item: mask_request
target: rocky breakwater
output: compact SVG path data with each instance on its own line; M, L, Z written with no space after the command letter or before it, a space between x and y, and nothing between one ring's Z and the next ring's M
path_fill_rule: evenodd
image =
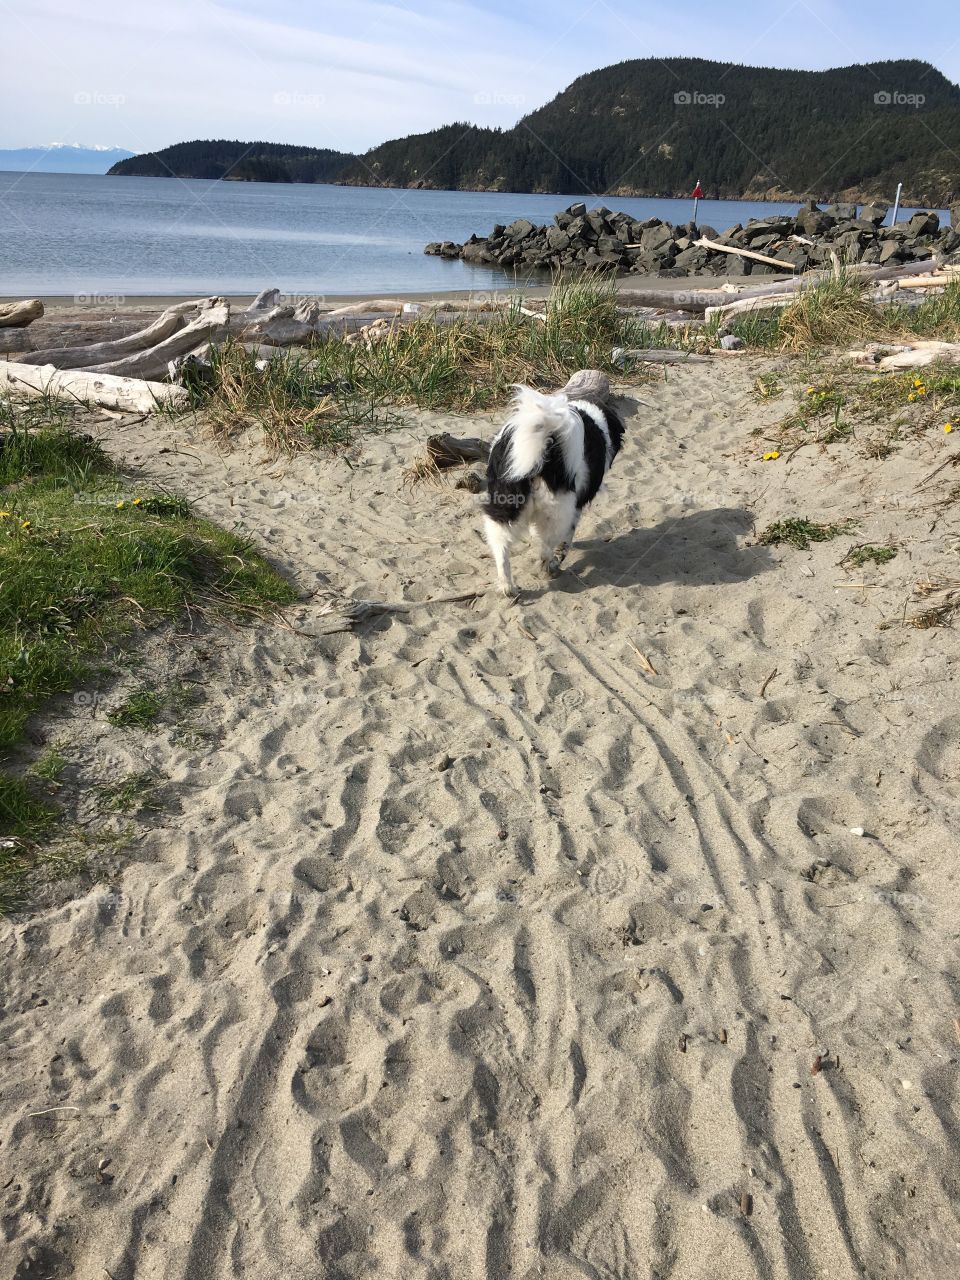
M951 210L951 225L942 226L937 213L919 212L893 226L883 226L889 207L879 204L862 207L839 202L822 209L812 200L796 214L754 219L720 233L708 226L691 223L676 226L654 217L642 220L602 207L590 210L580 202L555 215L553 225L537 226L525 219L494 227L489 237L471 236L467 243L435 242L427 245L424 253L512 270L590 270L665 276L791 274L831 264L835 254L842 262L893 265L936 258L950 262L960 261L960 204ZM736 249L774 260L768 263L736 253Z

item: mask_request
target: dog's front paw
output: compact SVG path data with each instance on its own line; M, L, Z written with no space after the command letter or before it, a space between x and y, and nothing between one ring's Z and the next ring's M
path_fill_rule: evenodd
M562 556L555 554L547 558L542 558L540 562L541 568L541 572L544 576L553 577L557 575L562 569Z
M507 599L516 599L520 593L519 589L511 582L499 582L496 589L500 595Z

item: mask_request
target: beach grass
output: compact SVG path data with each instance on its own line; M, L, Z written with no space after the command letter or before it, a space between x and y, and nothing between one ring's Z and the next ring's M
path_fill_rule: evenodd
M95 441L71 429L69 410L35 401L23 405L0 399L0 681L0 759L0 837L10 842L0 863L0 888L4 893L34 860L27 853L54 822L56 813L28 776L1 770L23 738L28 719L51 698L74 689L119 640L186 612L248 615L275 609L297 598L294 587L254 551L247 539L194 516L184 498L158 493L119 471Z
M927 295L915 306L902 303L882 304L869 299L872 283L841 267L839 272L802 291L789 306L777 310L752 312L736 318L730 323L730 331L743 340L750 349L798 354L855 345L865 340L882 341L922 337L951 341L960 339L960 281L950 282L941 293Z
M227 343L214 355L212 385L194 393L195 405L220 432L257 424L276 447L288 450L305 447L339 448L350 443L358 429L373 429L391 423L391 409L406 407L467 412L485 410L506 402L516 382L543 388L561 387L578 368L595 368L625 378L611 358L615 347L663 345L667 335L652 333L619 310L616 283L603 277L559 279L540 314L527 314L519 297L498 312L440 323L425 315L408 324L388 326L366 340L355 335L328 334L315 340L307 352L281 352L263 367L239 343ZM629 376L639 381L646 373Z

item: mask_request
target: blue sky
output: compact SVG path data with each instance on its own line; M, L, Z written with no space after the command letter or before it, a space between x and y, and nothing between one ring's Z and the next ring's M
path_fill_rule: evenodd
M699 56L750 64L818 68L894 58L931 60L954 81L960 80L960 40L954 0L934 0L923 7L922 22L905 18L902 3L874 0L869 9L821 0L745 0L736 6L693 0L681 5L641 5L633 0L333 0L150 0L0 0L0 147L57 143L115 144L137 152L192 138L217 136L294 142L357 151L389 138L459 120L508 126L584 72L631 57ZM945 44L933 32L948 32Z

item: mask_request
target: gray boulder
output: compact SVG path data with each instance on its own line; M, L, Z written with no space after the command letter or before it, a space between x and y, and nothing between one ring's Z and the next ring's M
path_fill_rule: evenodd
M938 214L931 212L916 212L907 223L907 228L910 235L916 237L935 235L939 230L940 224Z
M505 228L505 232L513 241L518 241L523 239L535 230L534 225L525 219L517 219Z
M831 216L816 209L805 209L798 214L795 221L795 225L800 233L809 237L819 236L824 234L835 225L835 219Z
M851 220L857 218L857 206L855 203L839 202L829 206L825 212L831 215L838 220Z
M640 243L645 250L656 251L673 242L673 229L667 224L662 223L645 230L642 234Z
M870 223L875 226L879 226L883 223L888 211L889 206L884 204L875 202L874 204L868 205L863 208L860 213L860 219Z

